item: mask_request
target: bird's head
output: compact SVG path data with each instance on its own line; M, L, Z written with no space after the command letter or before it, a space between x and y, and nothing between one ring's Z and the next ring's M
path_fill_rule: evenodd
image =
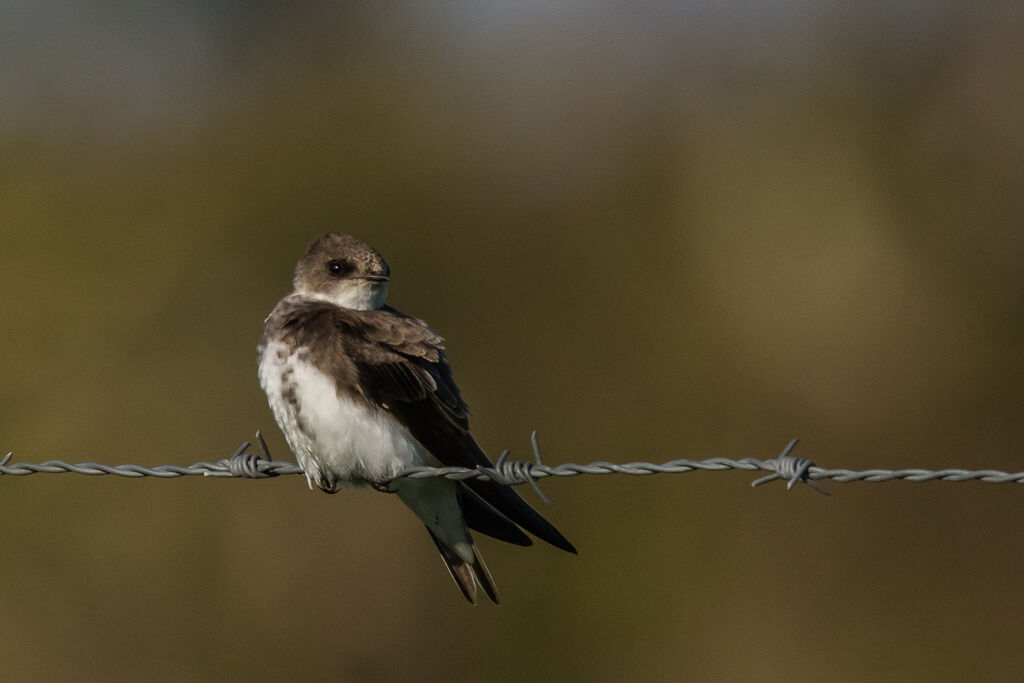
M358 239L342 233L327 233L313 242L297 265L293 281L293 288L296 293L331 302L340 307L357 310L373 310L383 306L387 296L390 270L387 263L378 252Z

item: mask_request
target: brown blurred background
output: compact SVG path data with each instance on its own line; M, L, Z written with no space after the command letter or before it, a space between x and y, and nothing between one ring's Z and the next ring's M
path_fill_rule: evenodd
M0 448L16 459L182 464L225 457L261 427L278 459L291 459L256 381L255 346L264 316L288 289L292 267L312 237L337 228L370 242L392 263L392 303L441 330L483 446L529 457L529 430L537 428L549 463L775 456L790 437L803 437L796 454L830 467L1024 468L1024 268L1024 12L1010 3L621 3L310 4L158 2L0 3ZM298 680L1013 680L1023 668L1022 489L976 483L831 484L832 498L778 484L750 490L751 474L733 473L651 477L588 477L542 483L555 505L541 508L580 548L580 556L481 542L506 604L471 608L462 601L419 523L396 500L370 493L313 494L298 476L269 481L153 480L44 475L0 478L0 626L4 680L151 681Z

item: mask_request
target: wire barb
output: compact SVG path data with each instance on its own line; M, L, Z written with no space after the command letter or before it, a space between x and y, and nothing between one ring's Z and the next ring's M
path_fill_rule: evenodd
M531 442L535 459L535 463L512 461L507 460L512 452L508 449L503 450L493 468L485 468L478 465L477 470L485 473L491 478L500 483L507 485L515 485L528 482L541 500L550 506L551 502L542 491L531 472L534 465L543 467L536 430L531 432Z
M228 473L233 477L258 479L275 477L283 473L276 468L266 443L260 430L257 430L255 437L262 452L258 455L246 453L252 444L248 441L243 443L230 458L219 461L218 465L223 465ZM204 476L223 476L208 471Z
M802 482L807 484L820 493L831 496L831 492L825 489L809 478L809 470L817 466L814 462L807 459L794 457L790 454L800 440L795 438L790 441L777 458L763 462L768 468L774 470L773 474L757 479L750 486L755 487L782 478L787 480L787 490L791 490L796 483Z

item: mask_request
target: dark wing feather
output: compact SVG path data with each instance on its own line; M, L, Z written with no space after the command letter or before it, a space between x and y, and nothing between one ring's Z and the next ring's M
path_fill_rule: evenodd
M515 524L472 490L465 486L459 488L459 502L462 509L465 521L470 528L497 539L510 543L523 546L532 546L532 540Z
M336 342L344 345L344 355L351 360L367 394L366 399L390 412L444 465L471 468L492 465L469 433L468 409L455 383L445 355L442 338L424 322L386 307L375 311L352 311L335 309L335 323L342 333ZM475 479L462 482L469 490L462 498L468 526L496 538L523 545L525 537L513 530L516 525L559 548L576 553L575 549L567 539L507 486Z

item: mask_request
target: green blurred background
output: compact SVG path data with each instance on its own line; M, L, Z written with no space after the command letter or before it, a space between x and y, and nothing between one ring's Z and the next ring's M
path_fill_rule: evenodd
M1015 3L558 3L242 3L0 3L0 448L20 461L68 460L155 465L221 459L262 427L277 458L292 459L257 386L255 348L264 316L288 289L293 265L313 237L334 228L355 234L383 252L393 270L391 303L440 329L484 448L529 457L529 430L538 429L548 463L774 456L792 436L804 439L796 453L830 467L1024 468L1024 258L1024 11ZM269 481L133 480L66 475L0 478L0 626L4 681L434 680L1013 680L1024 667L1021 488L980 484L831 484L832 498L777 485L751 490L749 473L546 480L547 515L579 546L579 556L481 541L506 604L471 608L462 601L420 524L392 498L370 493L313 494L298 476Z

